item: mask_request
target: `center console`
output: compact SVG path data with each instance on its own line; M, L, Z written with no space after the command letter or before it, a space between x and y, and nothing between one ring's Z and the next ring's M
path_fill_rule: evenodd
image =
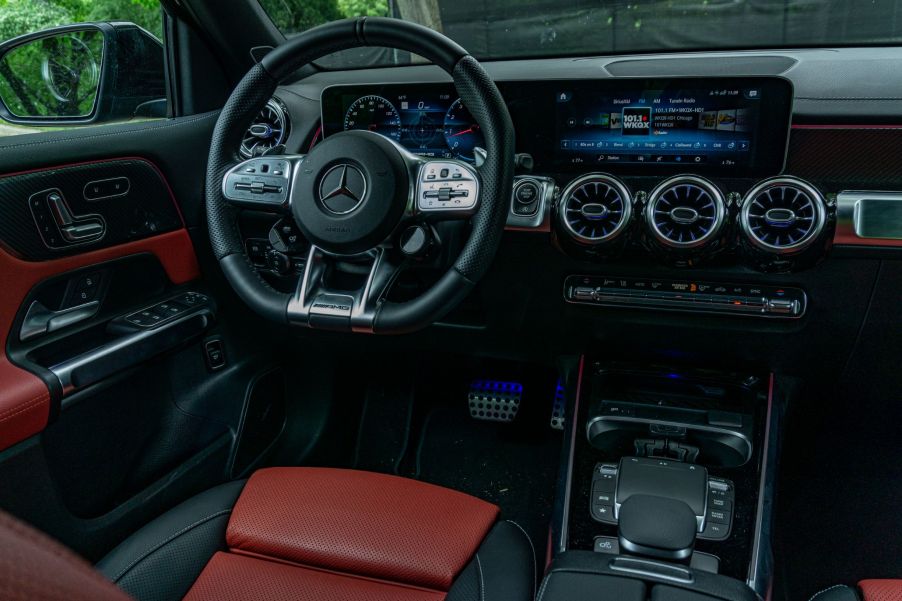
M572 589L573 585L609 590L594 599L736 599L765 597L770 579L768 569L770 504L768 498L775 444L769 439L775 431L771 378L766 375L628 365L582 358L571 411L567 417L567 453L553 527L555 561L547 579L545 599L583 598Z

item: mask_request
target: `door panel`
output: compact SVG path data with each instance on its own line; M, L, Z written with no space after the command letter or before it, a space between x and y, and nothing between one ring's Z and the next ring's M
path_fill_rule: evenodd
M230 478L244 431L255 427L267 439L243 447L255 450L241 465L259 461L282 432L281 424L255 424L247 410L256 382L281 367L280 355L253 314L231 294L218 270L204 228L203 182L208 148L216 113L157 122L62 131L0 140L0 346L0 507L31 523L94 561L146 521L191 495ZM73 221L97 215L108 228L102 237L78 244L46 245L29 203L36 193L49 211L56 210L46 191L57 191ZM98 200L88 183L128 178L127 190L109 190ZM263 401L281 406L286 400L280 386L267 385ZM86 277L98 286L89 299L81 290ZM141 325L141 315L149 310L161 320ZM51 213L57 239L62 235L57 214ZM214 346L222 363L211 359Z
M134 242L49 261L30 262L19 259L0 248L0 342L6 350L14 318L31 289L40 282L53 276L114 259L142 253L151 253L159 259L173 284L183 283L199 278L199 269L190 238L184 228L172 232ZM35 375L12 364L6 352L0 359L0 381L4 382L0 390L0 450L39 432L46 424L49 413L50 391L46 383Z

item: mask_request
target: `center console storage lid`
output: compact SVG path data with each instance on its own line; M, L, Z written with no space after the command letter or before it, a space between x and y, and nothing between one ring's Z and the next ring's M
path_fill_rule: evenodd
M584 551L568 551L556 557L541 587L537 601L581 601L585 599L635 601L649 599L656 601L760 601L756 594L744 583L728 577L704 572L682 565L624 556L614 556ZM611 594L604 590L609 585Z
M642 581L619 577L603 576L591 573L561 571L547 576L538 594L538 601L645 601L647 597L647 587Z

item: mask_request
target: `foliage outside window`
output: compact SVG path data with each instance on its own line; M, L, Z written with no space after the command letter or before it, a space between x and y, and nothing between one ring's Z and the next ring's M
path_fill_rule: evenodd
M261 5L279 29L287 35L298 33L320 24L339 19L360 16L386 16L390 14L389 0L260 0Z
M162 18L159 0L0 0L0 41L51 27L75 23L97 21L130 21L153 33L158 39L162 39Z

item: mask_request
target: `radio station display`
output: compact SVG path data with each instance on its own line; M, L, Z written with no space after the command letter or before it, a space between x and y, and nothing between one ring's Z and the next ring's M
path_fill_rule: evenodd
M561 161L578 165L602 165L616 163L709 166L727 168L748 166L756 149L758 131L763 119L760 109L765 92L759 85L709 88L675 87L660 89L638 89L615 91L574 90L564 86L555 92L557 139L557 154Z

